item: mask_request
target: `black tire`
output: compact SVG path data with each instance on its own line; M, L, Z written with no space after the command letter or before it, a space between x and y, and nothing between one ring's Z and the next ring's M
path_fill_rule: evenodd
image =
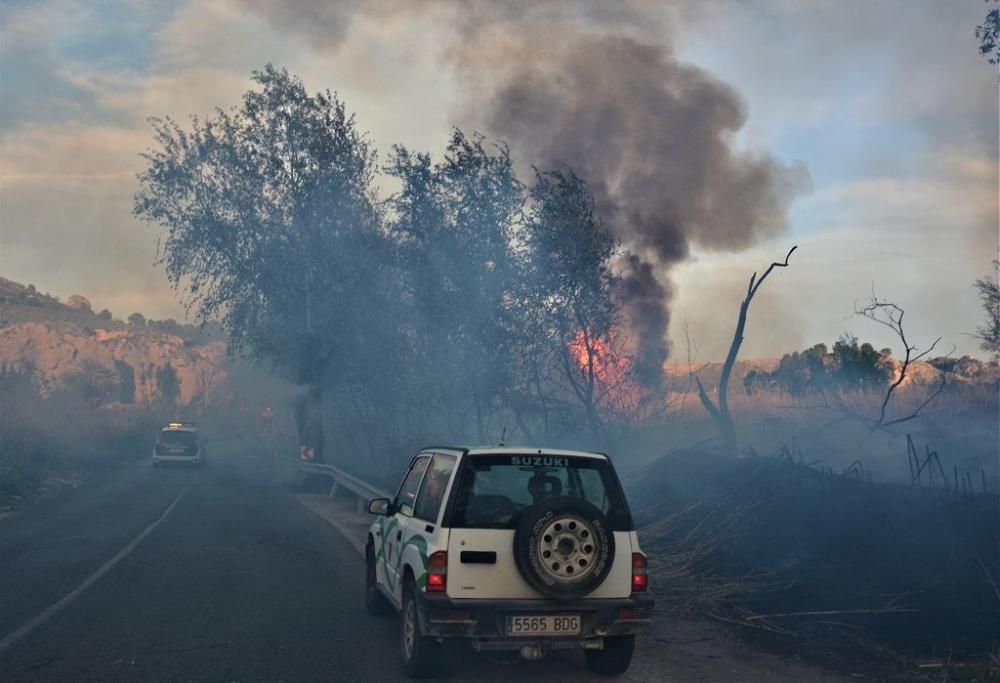
M369 614L375 616L387 616L393 614L394 611L392 606L387 599L377 588L375 572L376 571L374 553L372 546L370 544L366 546L366 609Z
M604 514L595 506L582 498L563 496L545 500L523 511L518 522L514 538L514 558L519 571L527 583L547 597L564 600L576 599L591 593L601 585L611 571L615 554L614 535L609 529ZM588 533L586 546L589 550L584 559L588 566L581 577L555 578L542 563L554 559L542 557L539 551L539 541L552 522L564 516L574 517L586 523L594 533Z
M598 650L584 650L587 668L598 674L610 676L618 676L623 674L628 670L634 653L635 639L634 635L604 637L604 649Z
M442 645L430 637L421 635L416 603L416 589L413 580L409 577L404 588L401 621L401 653L404 672L409 676L416 679L431 677L440 670L442 663Z

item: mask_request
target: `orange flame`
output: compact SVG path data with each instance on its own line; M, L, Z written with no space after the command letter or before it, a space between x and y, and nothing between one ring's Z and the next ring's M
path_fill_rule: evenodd
M567 344L570 353L576 362L582 379L587 382L593 367L594 389L597 403L603 407L621 411L634 412L638 409L643 396L642 388L632 376L632 358L622 352L620 340L610 331L606 337L598 337L585 330L579 330Z

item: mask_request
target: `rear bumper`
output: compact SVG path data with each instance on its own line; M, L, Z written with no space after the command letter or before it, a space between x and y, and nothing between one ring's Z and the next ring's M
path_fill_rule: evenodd
M203 461L203 457L200 453L196 455L152 455L152 461L154 464L165 463L190 463L197 464Z
M483 645L507 643L519 647L522 643L565 644L570 641L577 647L586 647L587 641L592 641L594 646L599 647L600 639L606 636L628 635L637 633L650 623L655 602L652 597L640 594L620 599L586 599L567 601L545 600L488 600L454 599L442 594L418 592L417 602L420 630L423 635L445 638L474 638L492 642ZM513 637L506 634L506 616L532 614L561 615L581 615L581 634L577 636L543 637Z

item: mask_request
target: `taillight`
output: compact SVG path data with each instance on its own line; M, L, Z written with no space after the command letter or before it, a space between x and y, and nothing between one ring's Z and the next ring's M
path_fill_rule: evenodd
M632 592L644 592L648 590L648 575L647 570L648 566L646 556L641 553L632 553Z
M438 551L431 554L428 559L426 589L427 592L446 592L447 561L447 553L444 551Z

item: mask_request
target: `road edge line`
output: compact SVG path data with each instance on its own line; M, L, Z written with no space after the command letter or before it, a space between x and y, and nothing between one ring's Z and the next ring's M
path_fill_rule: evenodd
M190 488L189 483L160 515L116 554L88 577L84 581L58 601L54 603L30 620L0 640L0 657L2 657L8 648L43 624L65 607L134 550L169 514L179 502Z

